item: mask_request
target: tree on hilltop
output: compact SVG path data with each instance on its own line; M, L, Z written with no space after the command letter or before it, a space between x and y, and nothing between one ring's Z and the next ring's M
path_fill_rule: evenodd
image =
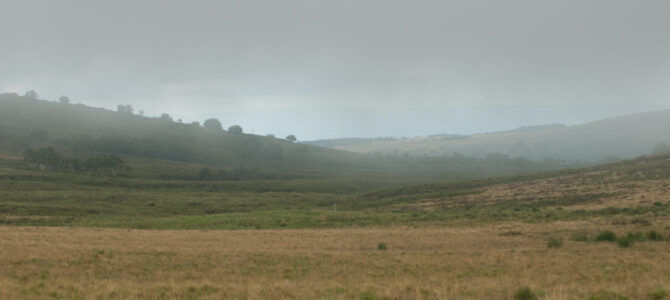
M203 124L204 128L206 128L216 130L223 130L222 124L218 119L214 118L210 118L210 119L205 120Z
M161 120L166 121L173 122L173 118L168 114L167 113L163 113L159 118Z
M228 131L233 134L239 135L243 133L243 130L241 126L237 125L233 125L228 128Z
M133 114L134 110L132 106L128 104L126 105L119 104L118 106L117 104L117 112L131 114Z
M27 91L24 95L24 97L25 97L33 99L38 99L39 96L38 96L37 92L33 91L35 90L29 90L31 91Z

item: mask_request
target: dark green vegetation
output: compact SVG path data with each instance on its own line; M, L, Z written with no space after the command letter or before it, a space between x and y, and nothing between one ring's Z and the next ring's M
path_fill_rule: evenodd
M225 181L205 181L115 177L63 172L50 172L29 168L20 160L0 160L0 223L18 225L52 225L139 228L186 229L335 228L361 226L471 224L485 222L523 221L532 223L595 218L629 218L630 223L644 223L670 213L670 204L658 202L628 207L609 207L589 209L566 209L573 204L585 204L601 201L603 195L580 195L558 199L546 203L523 197L497 202L476 202L461 200L465 197L481 195L486 189L507 185L518 185L559 176L574 178L575 184L596 170L630 174L639 182L644 182L646 176L655 180L669 177L668 156L655 156L634 161L582 170L567 170L536 174L490 179L416 185L393 188L398 182L385 182L355 178ZM450 204L431 209L422 209L420 205L424 200L438 198ZM663 239L660 234L650 232L645 235L648 240ZM637 170L642 161L647 170L643 175ZM585 233L574 240L587 240L589 234ZM627 184L631 178L622 176L617 178Z
M538 299L538 298L532 290L528 287L523 287L518 289L514 295L514 299L517 300L533 300Z
M365 155L294 143L293 141L249 134L243 134L240 126L230 126L228 131L223 130L220 121L213 119L204 120L204 125L175 123L167 113L156 119L133 114L130 106L120 105L117 112L75 104L37 100L31 97L2 94L0 98L0 155L19 157L29 148L37 149L52 147L65 157L83 161L95 155L119 155L131 168L120 174L125 177L135 177L186 180L233 180L325 178L329 179L356 178L401 182L406 184L439 180L458 180L542 171L569 167L559 162L531 162L527 160L493 156L485 159L457 157L398 157L379 155Z
M169 116L150 118L134 115L126 105L117 112L64 103L55 103L4 94L0 99L0 224L19 225L48 225L180 229L328 228L368 226L409 225L413 226L515 221L534 222L624 217L635 218L647 223L650 218L670 213L670 204L665 201L622 207L596 207L592 209L567 209L571 206L599 203L623 193L630 184L629 195L635 184L670 179L669 157L663 154L619 163L582 169L560 169L567 166L553 161L541 163L493 155L481 159L460 157L415 157L354 154L295 143L279 139L226 131L217 122L207 121L207 127L173 122ZM493 199L489 197L490 190L499 187L532 186L534 181L556 179L576 191L559 195L541 191ZM580 186L597 186L607 184L617 185L622 188L593 192L578 192Z
M599 233L596 237L596 241L607 241L612 242L616 241L617 238L615 233L611 231L606 231Z
M113 176L124 169L124 161L119 157L115 155L97 155L90 157L85 161L82 161L77 158L66 158L52 147L48 147L35 150L28 148L23 155L23 161L33 168L38 168L43 170L56 171L89 172L104 174L106 173Z
M616 242L620 247L625 248L632 247L634 243L641 242L648 242L646 241L654 242L663 241L667 239L661 234L654 230L651 230L645 233L641 232L630 232L624 235L618 237L614 232L610 231L604 231L597 234L594 240L596 242ZM589 241L588 236L584 233L584 235L579 238L573 240L585 242Z

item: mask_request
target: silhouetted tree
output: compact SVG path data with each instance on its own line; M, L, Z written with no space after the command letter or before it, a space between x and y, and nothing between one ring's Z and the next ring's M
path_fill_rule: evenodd
M237 125L233 125L228 128L228 131L233 134L239 135L243 133L243 130L241 126Z
M173 121L172 117L168 114L167 113L163 113L159 118L161 120L168 121L172 122Z
M217 130L223 130L222 124L218 119L214 118L210 118L210 119L205 120L203 124L204 128L212 129Z
M58 100L59 103L68 104L70 103L70 99L66 96L62 95L64 96L61 96Z
M132 106L128 104L129 105L124 105L120 104L118 105L117 106L117 111L121 113L125 113L132 114L134 110Z
M31 91L27 91L24 95L24 97L25 97L33 99L38 99L39 96L38 96L37 92L33 91L35 90L29 90Z
M296 136L294 135L289 135L286 137L286 141L287 140L291 142L296 142L297 140Z

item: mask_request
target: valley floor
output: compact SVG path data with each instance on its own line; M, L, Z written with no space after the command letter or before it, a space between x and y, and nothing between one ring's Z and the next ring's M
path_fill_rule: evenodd
M153 230L51 227L1 226L0 234L0 299L40 298L89 299L244 299L248 298L279 299L283 298L320 299L511 299L520 288L526 286L541 299L626 299L615 297L624 296L633 299L661 299L666 296L670 281L670 241L642 241L625 248L611 242L595 242L592 237L605 230L611 230L620 235L654 230L666 236L670 233L670 217L658 217L650 224L633 224L613 225L610 219L591 219L587 221L562 221L534 224L515 222L447 227L413 227L322 229L243 230ZM550 239L562 241L561 246L547 247ZM588 241L579 241L578 236L587 237Z

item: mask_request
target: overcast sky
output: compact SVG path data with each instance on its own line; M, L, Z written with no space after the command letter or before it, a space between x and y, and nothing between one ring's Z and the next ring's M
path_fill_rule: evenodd
M123 102L154 116L165 112L189 122L217 116L225 125L237 124L258 134L274 133L279 136L294 133L301 140L353 136L412 136L439 133L468 133L508 129L524 125L561 122L573 124L626 113L670 108L670 0L558 0L554 1L528 0L397 1L391 0L267 0L214 1L126 0L105 1L83 0L2 0L0 7L0 92L23 92L34 88L45 100L67 95L75 102L111 108Z

